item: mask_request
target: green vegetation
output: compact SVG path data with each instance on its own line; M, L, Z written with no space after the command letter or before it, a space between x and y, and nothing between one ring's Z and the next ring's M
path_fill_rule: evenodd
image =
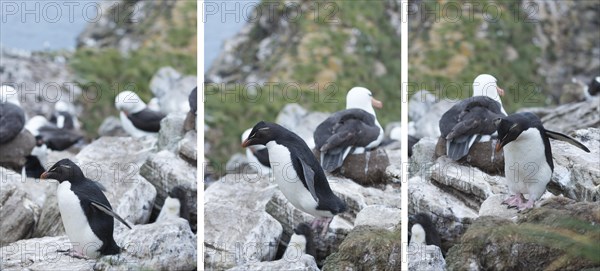
M114 99L118 93L124 90L131 90L137 93L147 103L152 97L149 87L150 80L160 67L171 66L186 74L196 74L196 59L186 54L164 52L157 54L154 48L143 48L139 50L130 52L129 55L124 55L115 49L104 49L100 50L88 49L81 49L76 52L70 62L71 66L78 79L78 83L82 88L83 93L79 101L84 108L81 118L86 120L83 124L83 129L89 137L95 137L99 126L108 115L117 115L117 111L114 107Z
M289 103L297 103L311 111L334 112L345 108L345 97L348 90L355 86L362 86L371 90L376 98L384 102L384 108L377 111L379 121L383 125L400 119L400 85L400 39L386 14L386 1L336 1L334 5L329 2L321 2L319 16L315 18L312 9L290 22L292 37L278 37L282 45L274 49L273 56L260 63L256 56L258 49L258 42L270 34L256 24L251 31L252 42L238 56L247 65L258 66L260 71L265 71L269 76L268 81L274 84L257 84L259 88L256 95L249 94L248 85L234 84L220 85L206 84L205 106L206 122L210 128L206 135L206 139L211 145L209 160L215 165L223 165L233 153L242 152L240 145L241 135L244 130L251 127L260 120L273 121L282 108ZM380 69L379 75L374 71Z
M114 107L114 99L119 92L126 90L131 90L137 93L146 103L153 97L149 87L151 78L161 67L170 66L183 74L196 74L197 69L196 56L196 1L180 1L174 3L173 8L168 10L157 9L148 14L152 19L139 24L123 25L123 27L131 27L132 36L143 38L142 48L123 53L114 48L105 48L99 49L81 48L77 50L71 58L69 63L77 78L77 83L81 86L83 93L78 102L82 104L83 108L82 119L86 119L82 128L89 139L97 136L97 129L105 118L111 115L115 116L119 113ZM117 23L124 23L130 20L126 17L117 17ZM132 12L118 12L122 16L131 16ZM134 6L123 2L124 8L130 9Z
M533 40L535 24L527 22L522 16L525 12L520 10L520 1L450 1L442 4L432 1L424 1L424 7L433 13L426 19L419 23L412 23L409 36L409 94L424 89L437 93L442 98L464 98L471 95L473 79L479 74L486 73L494 75L498 80L498 85L506 90L506 95L503 99L503 105L509 113L523 107L539 106L548 103L544 93L545 87L542 79L535 76L538 67L536 59L541 56L541 51L534 44ZM423 31L416 30L420 25L425 25L424 21L428 21L429 28ZM457 16L458 12L457 7L462 7L461 16Z

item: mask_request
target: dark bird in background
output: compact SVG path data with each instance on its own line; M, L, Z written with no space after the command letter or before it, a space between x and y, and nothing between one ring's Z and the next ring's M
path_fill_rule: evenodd
M324 170L328 172L332 172L341 167L346 157L350 154L359 154L377 147L382 141L384 137L384 132L376 117L373 107L381 108L383 103L373 98L370 90L360 87L354 87L348 92L346 100L346 110L339 111L335 113L318 125L313 135L316 147L321 153L321 164Z

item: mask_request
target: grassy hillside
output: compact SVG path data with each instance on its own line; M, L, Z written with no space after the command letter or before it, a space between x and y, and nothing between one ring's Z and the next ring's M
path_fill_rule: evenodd
M273 82L272 88L261 82L257 82L259 87L256 96L246 88L249 84L207 84L205 108L207 117L206 122L210 128L206 135L206 139L211 145L210 160L217 165L223 165L233 153L242 151L239 145L241 133L261 120L273 121L285 104L297 103L312 111L334 112L345 108L345 96L348 90L355 86L363 86L369 88L376 98L384 101L384 108L376 112L382 125L400 120L400 39L386 14L386 1L334 1L323 7L321 14L334 14L334 17L324 16L314 17L312 12L306 12L293 21L289 21L289 29L283 33L294 33L287 37L276 36L280 39L286 39L273 52L272 56L265 61L259 61L257 56L260 41L274 34L267 32L257 24L253 25L251 41L238 55L245 63L269 75L267 82ZM313 2L306 1L303 5L308 8Z
M545 95L546 87L543 83L543 78L538 78L536 71L541 51L534 43L534 23L527 21L525 17L526 12L520 9L520 1L482 1L417 1L417 6L432 13L428 16L410 16L409 21L409 68L410 94L423 89L438 92L441 98L463 98L471 95L473 79L479 74L486 73L494 75L498 80L498 85L506 90L507 95L503 99L503 104L509 113L521 107L539 106L548 103ZM457 7L462 8L459 15Z
M82 127L90 138L96 137L98 128L106 117L112 115L117 116L117 111L114 107L114 99L119 92L125 90L132 90L139 94L144 101L148 102L152 97L149 87L150 79L161 67L170 66L185 74L196 74L197 69L196 58L197 35L196 30L196 9L197 5L195 1L177 1L168 12L154 11L156 16L141 23L132 25L132 32L143 39L141 48L124 54L115 48L79 48L70 61L70 65L83 89L84 94L79 101L84 108L81 118L86 120Z

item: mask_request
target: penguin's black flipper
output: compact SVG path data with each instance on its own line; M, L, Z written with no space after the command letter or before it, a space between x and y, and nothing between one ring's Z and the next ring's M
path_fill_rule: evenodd
M589 153L590 151L587 147L575 139L569 136L557 132L546 130L545 131L546 135L550 138L557 140L563 141L571 144Z
M132 229L125 221L125 220L121 218L121 217L106 206L96 201L92 200L89 201L91 201L91 205L101 211L113 217L122 223L130 229Z
M304 179L306 183L308 189L313 197L318 204L319 200L316 193L314 179L315 174L314 172L302 159L298 158L298 159L301 163L303 169Z

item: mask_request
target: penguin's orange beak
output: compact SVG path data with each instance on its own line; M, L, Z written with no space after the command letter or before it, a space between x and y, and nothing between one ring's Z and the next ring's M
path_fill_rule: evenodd
M498 140L495 147L495 151L498 152L501 150L502 150L503 146L501 141L499 140Z
M241 146L244 148L248 147L250 144L250 143L249 139L245 139L247 140L244 140Z
M45 172L41 174L40 179L47 179L49 174L47 173L49 172Z
M383 107L383 103L380 101L374 98L370 98L372 99L372 106L376 108L380 108L379 109Z
M500 96L504 96L505 92L502 88L498 87L495 88L497 88L497 92Z

